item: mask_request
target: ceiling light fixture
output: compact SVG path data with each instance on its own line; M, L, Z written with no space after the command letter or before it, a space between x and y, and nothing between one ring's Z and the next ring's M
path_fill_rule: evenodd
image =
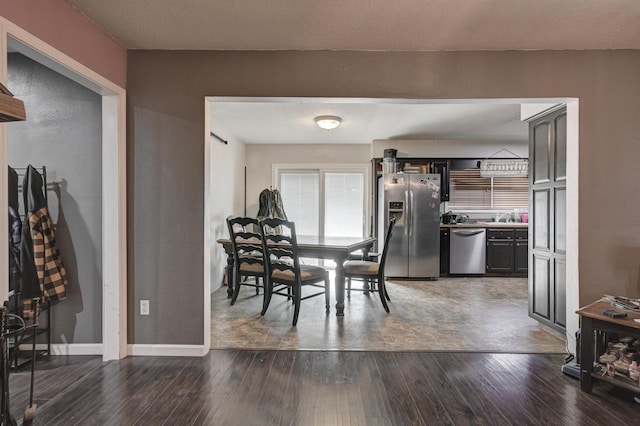
M324 115L326 116L319 116L314 119L317 125L321 128L325 130L331 130L337 128L340 124L342 120L340 117L336 116Z

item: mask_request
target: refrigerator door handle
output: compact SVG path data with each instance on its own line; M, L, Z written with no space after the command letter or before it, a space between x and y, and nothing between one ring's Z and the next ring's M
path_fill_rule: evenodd
M409 195L408 191L405 190L405 218L404 235L408 235L410 223L410 212L409 199Z
M410 190L409 193L409 202L410 200L409 208L411 211L409 227L409 236L413 236L413 216L414 210L413 212L414 206L414 194L412 190Z

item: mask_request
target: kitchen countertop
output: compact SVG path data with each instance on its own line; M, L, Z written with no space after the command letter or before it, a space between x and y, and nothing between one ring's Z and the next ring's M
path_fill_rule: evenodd
M528 229L528 223L512 222L513 223L503 222L480 222L476 223L471 223L449 224L440 224L440 228L495 228Z

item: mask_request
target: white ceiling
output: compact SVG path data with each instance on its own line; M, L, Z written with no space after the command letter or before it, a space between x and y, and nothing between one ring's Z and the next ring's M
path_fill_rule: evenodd
M298 0L226 0L134 0L66 0L128 49L261 50L356 50L379 51L624 49L640 49L640 0L328 0L320 1ZM212 112L218 132L231 134L248 143L367 143L376 139L463 139L526 140L526 124L519 121L519 107L517 102L479 104L461 101L444 105L343 100L265 100L213 102ZM330 132L320 131L313 123L313 118L321 114L337 114L344 119L342 126Z
M246 143L289 144L313 143L330 144L348 144L369 143L373 140L387 139L402 140L422 140L445 139L507 141L524 143L528 141L528 124L520 120L520 104L513 100L485 102L463 101L438 102L401 100L304 98L268 99L211 98L212 131L225 140L231 136ZM317 127L313 119L320 115L337 115L343 119L338 129L327 131Z

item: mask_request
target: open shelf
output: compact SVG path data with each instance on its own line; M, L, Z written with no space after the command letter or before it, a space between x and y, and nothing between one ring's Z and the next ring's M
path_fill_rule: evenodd
M613 377L606 374L607 369L606 365L598 363L594 363L594 372L590 373L592 377L597 379L628 390L633 392L640 393L640 387L638 383L631 380L626 376L624 374L617 371ZM599 371L605 372L605 374L599 373L595 371Z
M9 337L7 341L11 363L11 368L16 370L30 364L32 360L32 349L33 333L30 329L25 334L17 333ZM36 331L36 358L39 357L50 355L51 351L51 336L50 331L51 309L50 302L48 301L42 304L39 319L39 325ZM14 299L10 309L10 313L20 315L17 301ZM11 318L8 322L10 327L18 325L18 320ZM31 324L28 320L26 324Z

